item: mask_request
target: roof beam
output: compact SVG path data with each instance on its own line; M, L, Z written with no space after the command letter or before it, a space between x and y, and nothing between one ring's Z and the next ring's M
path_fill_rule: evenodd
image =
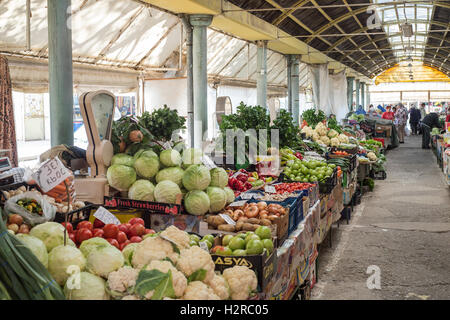
M223 70L227 67L228 67L231 62L246 48L248 44L247 43L243 43L245 44L231 57L225 65L221 68L219 72L217 72L217 75L220 75Z
M301 0L292 5L293 8L287 10L283 10L281 15L272 22L273 25L277 26L287 18L291 16L295 10L296 11L299 8L303 6L309 2L309 0Z

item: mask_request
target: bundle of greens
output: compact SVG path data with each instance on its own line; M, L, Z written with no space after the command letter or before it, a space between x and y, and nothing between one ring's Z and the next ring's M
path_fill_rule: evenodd
M273 122L273 124L270 129L279 130L279 144L280 148L289 147L297 149L299 146L299 135L300 131L298 126L294 125L293 119L291 114L287 110L281 109L278 116Z
M326 120L326 116L324 112L322 110L308 109L309 110L305 110L302 114L302 119L307 122L308 126L312 127L314 129L317 124L322 121Z
M338 124L336 119L334 118L329 118L328 120L327 127L335 130L340 134L342 133L342 127Z

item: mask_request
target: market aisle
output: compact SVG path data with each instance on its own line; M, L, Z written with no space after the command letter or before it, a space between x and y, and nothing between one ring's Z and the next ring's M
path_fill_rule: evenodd
M319 268L319 282L313 290L313 299L450 299L450 189L444 185L443 177L432 151L420 149L421 136L407 138L405 143L396 149L388 151L387 172L388 178L384 181L376 181L375 191L364 195L361 204L355 208L350 225L341 224L339 230L334 225L333 248L322 248ZM381 272L381 290L368 290L366 283L369 276L366 271L369 266L378 266Z

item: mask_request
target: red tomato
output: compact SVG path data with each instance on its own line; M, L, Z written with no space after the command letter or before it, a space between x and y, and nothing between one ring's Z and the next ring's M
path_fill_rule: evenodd
M91 222L87 221L83 221L81 222L77 225L77 229L81 229L85 228L91 230L91 231L93 230L93 226Z
M123 243L127 240L128 240L126 233L122 231L119 231L117 237L118 238L116 238L119 243L119 244Z
M87 240L93 237L92 231L86 228L82 228L78 230L76 234L76 239L78 243L82 243L85 240Z
M130 229L129 234L131 237L136 236L141 236L145 234L145 227L143 225L139 224L133 224Z
M103 229L99 229L97 228L93 230L93 237L103 237L104 233Z
M117 225L113 224L107 224L103 229L104 233L104 237L107 238L111 238L116 239L119 231L119 227Z
M131 243L131 242L130 240L126 240L126 241L120 244L120 250L122 251L127 245Z
M120 251L120 246L117 240L112 238L107 238L106 240L112 245L119 249Z
M152 229L145 229L145 233L143 234L155 234L156 232Z
M132 243L138 243L142 241L142 238L139 236L135 236L131 237L129 241Z
M120 231L121 231L125 233L127 233L129 229L129 225L128 227L127 224L121 224L118 226L119 230Z
M133 218L129 220L129 223L132 225L136 224L140 224L144 226L145 226L144 220L141 218Z
M71 223L69 222L68 221L67 226L65 222L63 222L62 225L65 226L66 229L68 233L73 233L73 227Z
M100 220L96 218L94 221L94 228L101 228L105 226L105 224Z
M75 243L77 243L76 238L74 233L69 233L69 238Z

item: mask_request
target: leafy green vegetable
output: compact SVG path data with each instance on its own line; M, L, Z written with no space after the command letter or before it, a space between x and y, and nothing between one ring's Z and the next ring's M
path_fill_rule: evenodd
M205 279L207 272L205 269L198 269L187 278L188 282L197 281L203 281Z
M294 125L293 119L291 113L283 109L281 109L277 118L273 121L273 125L270 129L279 129L279 144L280 148L289 147L293 147L297 146L300 131L299 127Z
M325 113L321 110L316 110L312 108L312 109L305 110L302 114L302 119L306 121L308 125L312 127L314 129L317 124L322 121L326 119L326 117Z
M139 273L138 277L136 281L135 289L135 293L143 297L148 293L153 290L154 290L151 300L160 300L165 297L175 298L175 295L172 283L172 274L170 269L167 274L155 269L151 270L146 270L142 269Z
M143 113L139 120L140 125L147 129L158 141L170 141L172 137L173 132L179 129L186 129L185 125L186 119L178 115L178 111L175 109L171 109L164 105L164 107L156 110L151 113L147 112Z
M327 123L328 128L336 130L338 133L342 133L342 127L338 124L336 119L334 118L329 118L328 121L328 125Z

